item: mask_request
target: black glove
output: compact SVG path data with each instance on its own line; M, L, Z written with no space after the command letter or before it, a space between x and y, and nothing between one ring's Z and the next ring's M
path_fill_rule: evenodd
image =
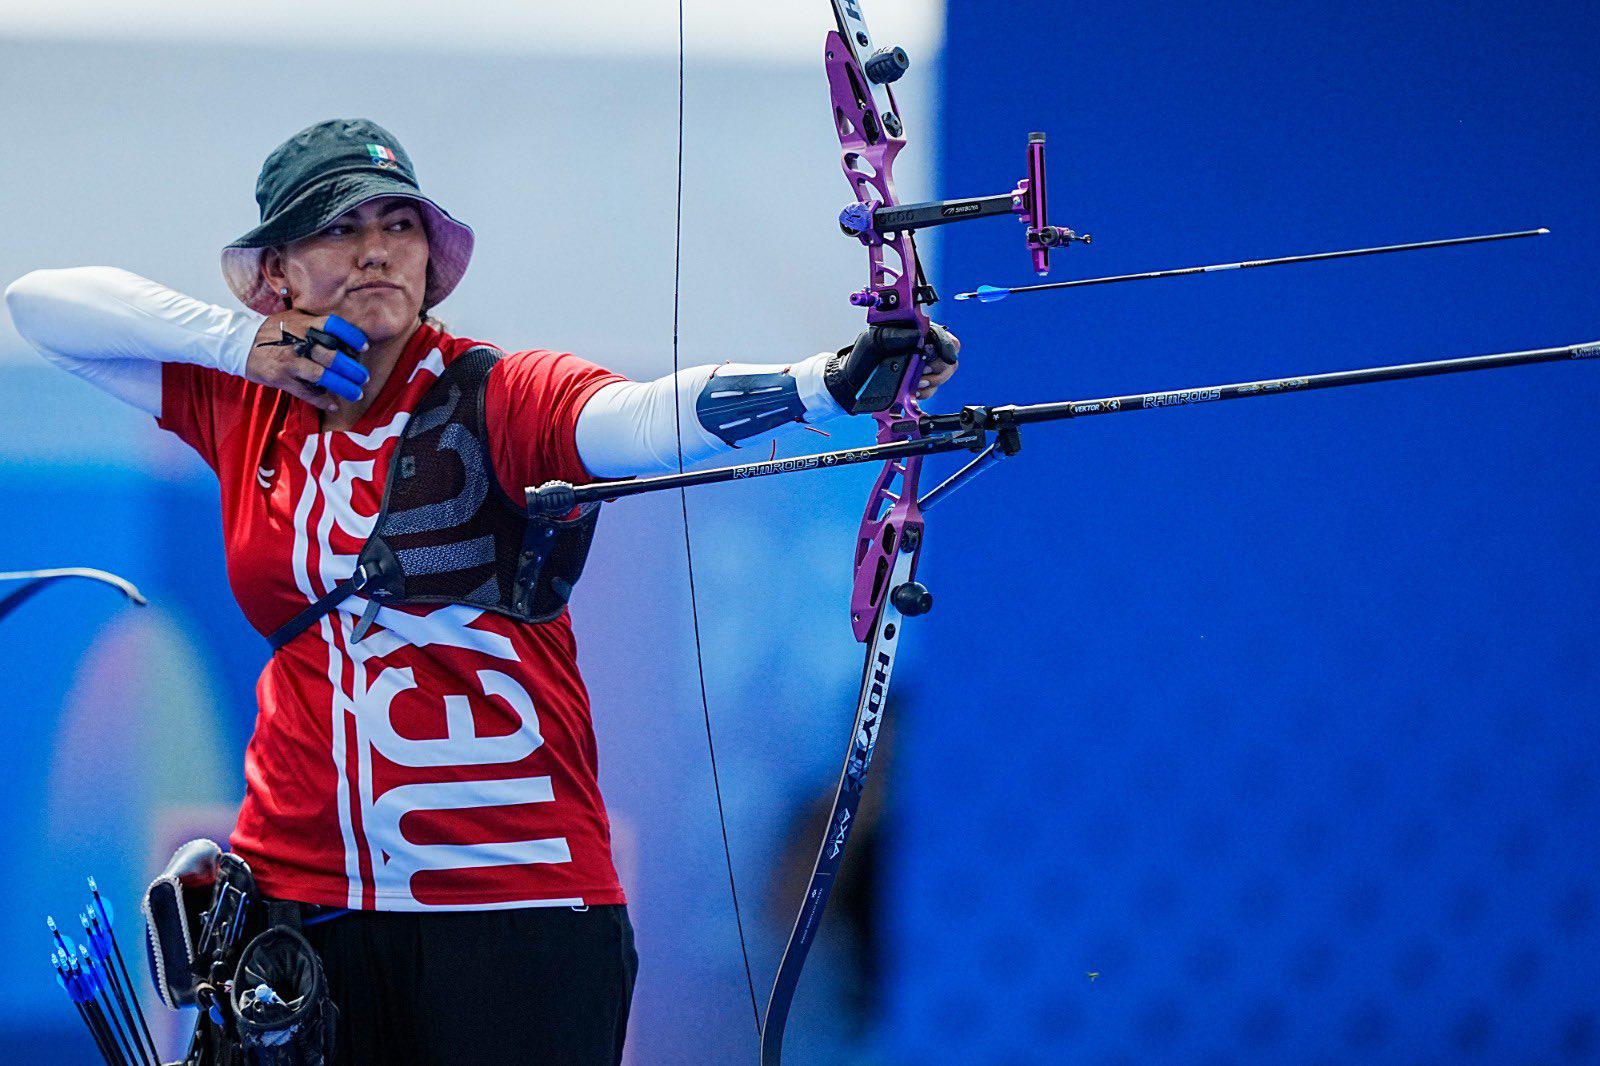
M898 393L911 356L920 349L924 352L925 365L936 368L957 363L956 343L945 328L931 322L926 345L915 327L891 325L871 325L859 335L852 347L842 349L829 361L825 373L825 383L831 395L850 414L875 413L887 409Z

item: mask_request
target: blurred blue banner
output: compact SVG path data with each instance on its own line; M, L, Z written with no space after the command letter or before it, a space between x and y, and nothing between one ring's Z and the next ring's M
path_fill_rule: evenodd
M1022 452L931 521L925 575L941 603L915 634L927 682L902 712L887 1002L897 1062L1593 1062L1600 1058L1600 712L1594 486L1600 478L1600 365L1544 366L1031 429ZM1593 174L1600 155L1593 57L1600 35L1592 5L1031 5L1024 18L953 5L948 37L941 182L949 195L998 188L1020 172L1027 132L1050 131L1053 220L1096 237L1058 258L1063 279L1547 225L1552 236L1509 244L1088 289L945 310L964 342L962 399L1016 402L1092 397L1600 339L1592 257L1600 235ZM1018 236L974 226L946 234L940 259L943 289L1028 281Z

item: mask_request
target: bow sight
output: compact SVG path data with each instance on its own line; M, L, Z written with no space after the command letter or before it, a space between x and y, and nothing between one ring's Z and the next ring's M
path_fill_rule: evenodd
M1044 132L1030 133L1027 151L1027 174L1010 193L978 197L927 201L887 208L876 201L859 202L846 206L839 214L840 230L869 247L898 239L901 234L953 223L1001 215L1017 215L1025 227L1025 238L1038 276L1049 274L1051 249L1077 242L1092 243L1092 236L1047 223ZM852 304L872 308L893 297L893 292L869 288L850 295ZM927 305L938 300L929 287L925 300L919 293L919 302Z
M993 216L1016 215L1023 224L1036 275L1049 274L1051 249L1092 242L1092 236L1048 223L1044 132L1030 133L1026 153L1026 174L1010 192L995 195L894 204L887 166L871 170L861 149L875 146L889 165L905 142L897 105L891 87L909 69L910 57L901 47L880 48L862 63L850 58L872 43L855 9L849 44L837 31L829 35L826 56L836 124L845 151L844 168L859 198L839 212L840 231L859 240L871 254L872 283L849 296L852 305L890 312L901 308L903 296L895 283L916 258L912 234L919 230ZM913 292L916 305L929 306L939 297L917 267ZM900 261L885 268L881 249L892 248ZM882 86L881 102L872 86Z

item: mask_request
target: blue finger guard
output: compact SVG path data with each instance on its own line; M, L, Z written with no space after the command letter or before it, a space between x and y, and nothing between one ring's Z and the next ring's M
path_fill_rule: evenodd
M323 328L328 332L334 335L357 351L364 350L368 344L368 339L362 330L336 315L330 315Z
M338 372L337 366L325 368L318 379L317 384L343 399L354 402L360 400L362 394L360 386L349 378Z

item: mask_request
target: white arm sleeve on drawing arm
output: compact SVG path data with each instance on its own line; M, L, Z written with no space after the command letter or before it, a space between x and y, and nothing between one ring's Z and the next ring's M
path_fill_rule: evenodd
M242 375L263 316L250 311L232 311L191 298L129 272L107 266L35 271L15 281L5 292L6 306L19 333L46 359L153 416L161 413L161 362L182 362Z
M824 352L796 364L727 364L695 367L648 382L614 382L591 396L578 417L576 433L579 455L587 470L598 478L618 478L676 472L678 464L678 432L681 424L684 463L689 465L748 444L770 441L776 430L800 420L811 425L844 413L825 387L824 370L832 354ZM781 423L745 434L738 426L767 426L762 414L785 418ZM758 410L764 394L775 397L765 412ZM730 387L735 378L745 378L743 392ZM718 389L719 381L731 381L729 390ZM747 401L755 407L736 408Z

